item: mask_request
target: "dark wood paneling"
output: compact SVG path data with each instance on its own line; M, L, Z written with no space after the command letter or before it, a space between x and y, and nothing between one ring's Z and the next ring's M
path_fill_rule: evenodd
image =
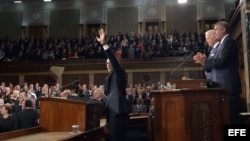
M17 84L18 84L19 80L19 76L15 75L11 76L0 76L0 81L2 82L3 80L6 84L6 86L8 86L8 82L9 84L10 82L14 84L14 85Z
M147 84L151 84L159 81L160 79L160 73L156 72L135 72L137 73L133 73L133 83L135 84L142 83Z
M103 85L105 83L105 79L108 74L109 73L106 73L102 74L95 74L94 81L95 84L98 85Z
M47 84L51 85L56 83L56 80L52 77L48 75L25 75L24 81L27 82L35 84L37 82L41 84L47 83Z
M67 74L63 75L63 77L62 84L66 85L71 83L76 80L79 80L80 85L81 84L85 83L88 84L89 82L89 75L87 74ZM65 88L77 88L78 84L79 83L74 83L76 84L69 85Z
M29 37L33 37L37 39L39 39L43 37L43 26L41 25L37 25L39 26L29 26Z

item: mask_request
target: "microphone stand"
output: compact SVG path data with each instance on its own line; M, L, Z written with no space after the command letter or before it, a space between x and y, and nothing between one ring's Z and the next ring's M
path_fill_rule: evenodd
M189 56L175 68L171 71L170 76L170 80L172 80L173 73L178 69L192 57L195 53L193 52L191 52Z
M79 81L78 80L74 80L76 81L73 81L61 87L60 89L62 89L73 84L75 84Z

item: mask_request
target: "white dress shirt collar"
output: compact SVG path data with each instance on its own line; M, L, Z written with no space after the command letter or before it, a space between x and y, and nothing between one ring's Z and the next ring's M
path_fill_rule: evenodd
M224 39L228 36L230 35L228 34L227 34L221 39L220 43L223 43Z
M216 48L220 42L218 42L214 44L213 48Z

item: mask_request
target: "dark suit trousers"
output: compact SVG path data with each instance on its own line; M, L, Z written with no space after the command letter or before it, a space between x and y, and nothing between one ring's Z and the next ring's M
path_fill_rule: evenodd
M230 101L230 112L231 124L238 125L236 124L240 124L244 123L241 121L243 121L241 116L239 115L241 111L242 107L242 105L240 99L240 95L238 94L231 94L229 95Z
M109 116L108 121L110 137L109 135L109 141L125 141L125 137L126 127L125 127L128 121L128 115L124 114L119 114L121 115L113 116Z

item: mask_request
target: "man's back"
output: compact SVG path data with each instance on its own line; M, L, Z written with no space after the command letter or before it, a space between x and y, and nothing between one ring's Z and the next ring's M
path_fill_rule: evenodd
M34 109L25 109L25 110L20 112L19 114L18 112L17 118L19 129L21 129L33 127L38 125L38 112Z
M33 108L33 104L31 100L26 100L25 103L25 109L17 114L17 124L19 129L21 129L33 127L38 125L38 112Z
M17 118L19 129L29 128L31 127L38 126L38 112L34 109L25 109L24 111L20 112L17 116Z

